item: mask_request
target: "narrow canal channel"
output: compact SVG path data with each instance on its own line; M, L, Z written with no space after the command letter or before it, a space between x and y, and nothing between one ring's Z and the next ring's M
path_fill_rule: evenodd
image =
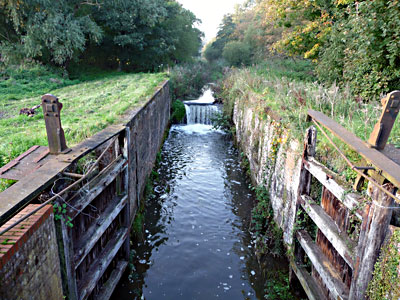
M144 233L143 239L132 242L132 260L131 271L122 278L111 299L264 299L265 272L277 272L288 269L287 263L282 259L271 257L268 261L268 270L262 271L255 255L254 240L249 230L251 210L254 204L255 198L244 173L239 164L239 154L228 135L205 124L173 125L162 149L157 179L154 184L154 193L146 203ZM192 113L197 110L198 118L189 117L197 122L208 123L206 112L202 116L200 105L191 108Z

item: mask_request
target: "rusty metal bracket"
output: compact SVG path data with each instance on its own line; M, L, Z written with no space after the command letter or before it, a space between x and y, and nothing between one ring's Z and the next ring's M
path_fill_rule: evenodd
M50 154L56 154L65 153L71 150L66 146L66 143L64 132L61 125L61 121L60 114L62 107L62 103L59 102L57 97L51 94L47 94L42 97L42 105L45 122L46 128Z
M383 111L370 136L368 143L374 148L380 150L384 149L388 140L392 129L400 108L400 91L396 91L389 93L386 97L381 100L383 107Z

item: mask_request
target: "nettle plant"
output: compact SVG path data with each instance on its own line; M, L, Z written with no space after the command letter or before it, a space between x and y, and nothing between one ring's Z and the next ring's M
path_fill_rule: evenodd
M67 205L65 204L55 203L53 206L54 217L56 221L60 221L65 223L68 227L72 228L73 226L72 222L72 218L66 215L67 209L66 211Z

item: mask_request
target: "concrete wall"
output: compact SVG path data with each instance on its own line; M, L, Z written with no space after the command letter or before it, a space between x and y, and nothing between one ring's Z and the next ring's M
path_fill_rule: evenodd
M300 176L301 156L301 146L298 142L293 140L289 141L285 132L273 118L269 116L265 119L260 118L255 106L237 101L235 104L233 119L236 129L236 136L239 146L249 160L252 177L253 182L257 185L263 184L269 191L275 220L284 231L284 242L290 245L292 242L292 235L295 218L295 208Z
M53 209L51 205L47 205L39 211L18 225L13 229L0 237L0 300L22 300L29 299L40 300L63 299L61 280L60 265L54 225ZM2 230L39 206L31 204L0 228Z

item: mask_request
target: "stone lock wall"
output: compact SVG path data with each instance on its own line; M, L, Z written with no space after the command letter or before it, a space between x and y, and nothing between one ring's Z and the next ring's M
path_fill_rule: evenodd
M263 185L268 189L271 202L274 212L274 216L276 223L284 230L284 242L289 245L292 244L292 236L295 220L295 212L297 195L300 179L301 155L301 147L300 143L294 140L288 140L285 132L281 129L276 121L270 116L262 120L254 107L236 101L234 108L233 119L235 126L237 143L249 160L252 177L252 181L257 185Z
M52 205L47 205L36 213L0 237L0 300L22 300L29 299L40 300L63 299L61 280L60 265L56 238ZM28 206L0 228L1 231L39 206L32 204Z
M153 168L157 154L162 144L165 131L168 125L170 114L171 99L169 93L169 86L167 80L163 84L145 105L137 111L133 111L126 124L129 129L129 133L130 139L128 152L129 160L129 185L130 207L131 222L133 222L133 217L138 205L140 196L145 187L147 178L150 174Z

